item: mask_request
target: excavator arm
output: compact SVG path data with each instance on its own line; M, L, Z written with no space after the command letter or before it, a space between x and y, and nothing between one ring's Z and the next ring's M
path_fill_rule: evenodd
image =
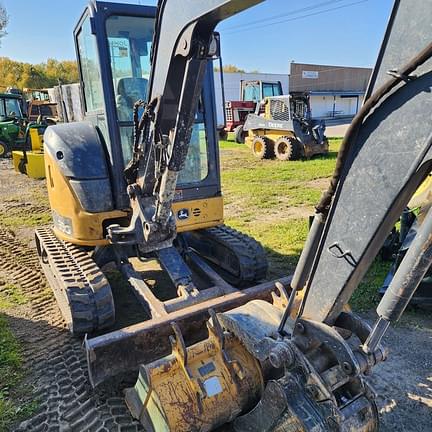
M299 317L333 325L365 274L397 219L416 189L430 172L432 167L431 132L429 117L432 110L430 91L432 84L431 62L432 50L432 33L425 17L432 10L429 2L416 2L396 1L367 93L367 100L345 136L342 152L339 156L337 173L332 180L331 188L317 208L321 227L316 231L321 235L316 250L304 249L315 257L306 286L305 297ZM301 266L296 273L305 272L305 267ZM316 240L316 235L308 240L309 244Z
M134 158L125 171L129 187L128 191L133 211L132 221L128 228L112 227L108 230L112 243L131 243L138 244L144 252L160 249L170 245L175 236L175 222L172 217L171 206L174 198L178 175L184 167L207 64L208 60L218 54L218 40L214 33L214 29L219 22L239 12L259 3L264 0L217 0L195 1L159 0L155 32L152 50L152 64L148 90L148 95L143 116L135 128Z

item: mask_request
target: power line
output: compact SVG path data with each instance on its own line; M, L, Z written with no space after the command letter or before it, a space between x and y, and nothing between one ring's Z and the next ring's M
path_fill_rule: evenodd
M254 24L261 24L265 22L274 20L275 19L279 19L286 16L293 15L322 7L331 4L338 3L346 0L331 0L323 2L317 4L302 8L293 10L286 13L272 16L258 20L247 22L249 23L240 24L237 26L229 27L222 30L227 31L237 29L243 27L248 27Z
M255 31L256 29L263 28L284 23L293 21L305 18L322 14L328 12L345 8L366 2L370 0L361 0L358 1L332 8L326 9L320 11L299 16L279 21L272 23L255 26L251 28L242 29L223 32L223 34L232 34L251 31Z

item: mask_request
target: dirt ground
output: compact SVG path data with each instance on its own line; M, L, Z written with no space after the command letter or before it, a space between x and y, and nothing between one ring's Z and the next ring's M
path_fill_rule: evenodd
M45 190L44 182L30 180L13 172L9 161L0 161L0 280L19 285L29 299L29 303L6 310L6 315L13 330L22 346L28 373L26 380L30 391L39 402L39 410L34 417L16 426L13 430L25 432L40 431L138 431L143 429L130 416L123 401L122 389L129 383L124 383L95 391L91 390L87 380L86 363L81 341L69 335L46 281L41 274L32 238L33 229L29 225L46 222L43 215L48 209L43 197ZM382 431L432 431L432 314L411 312L401 323L389 331L385 341L390 349L389 360L375 369L370 381L377 393L380 413ZM21 216L28 222L25 226L15 221ZM373 313L366 316L373 322ZM2 221L8 220L7 227Z

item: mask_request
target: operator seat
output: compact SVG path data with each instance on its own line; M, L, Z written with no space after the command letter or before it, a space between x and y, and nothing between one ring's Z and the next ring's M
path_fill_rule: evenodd
M133 107L136 101L146 98L148 81L146 78L133 77L120 78L117 84L116 107L117 109L118 121L129 122L133 121ZM120 135L123 157L125 165L131 160L133 149L133 134L129 127L120 127Z
M132 77L120 78L117 85L116 108L117 106L118 117L119 121L133 121L133 109L134 103L140 99L146 99L148 81L146 78Z

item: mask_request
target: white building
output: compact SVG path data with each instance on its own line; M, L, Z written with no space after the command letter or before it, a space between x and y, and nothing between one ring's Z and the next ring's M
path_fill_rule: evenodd
M300 94L305 93L309 95L312 114L313 118L335 119L344 117L351 118L357 113L363 102L365 93L372 69L368 68L306 64L292 62L290 65L290 86L289 90L290 94Z

